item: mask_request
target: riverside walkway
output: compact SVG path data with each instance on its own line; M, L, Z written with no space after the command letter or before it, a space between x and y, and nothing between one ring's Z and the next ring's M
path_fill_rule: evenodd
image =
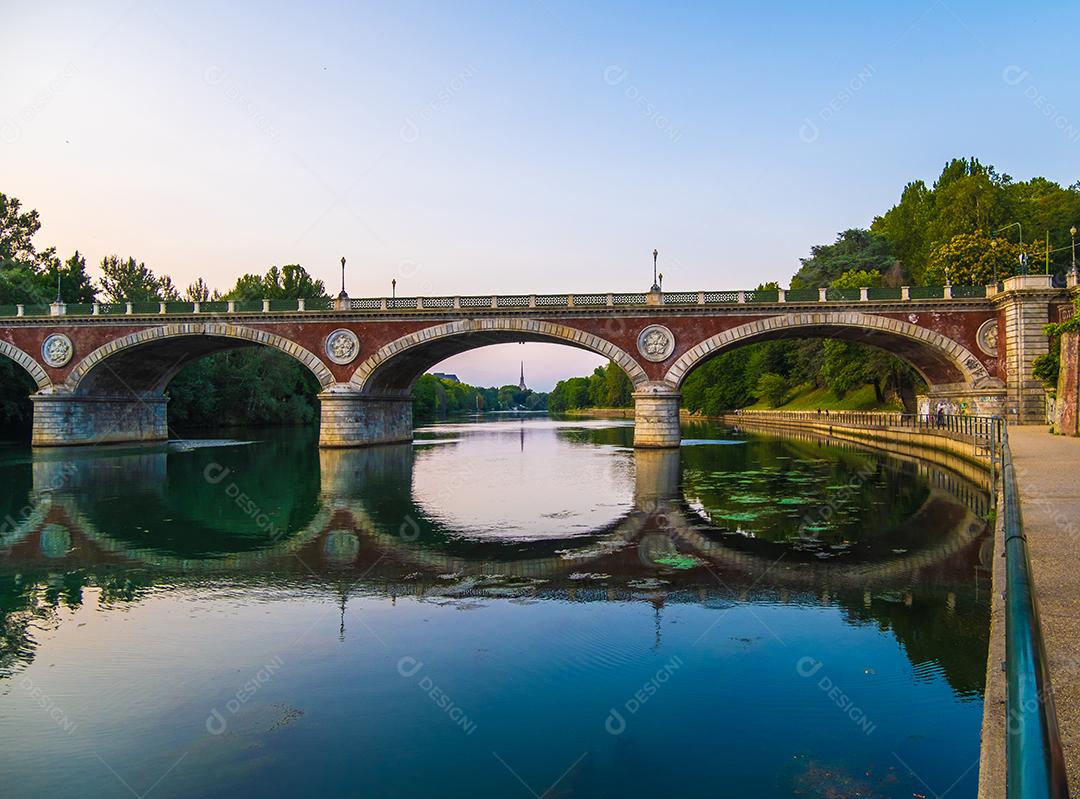
M1046 652L1071 794L1080 797L1080 556L1076 553L1080 532L1080 439L1049 435L1044 426L1010 426L1009 438L1021 501L1021 506Z

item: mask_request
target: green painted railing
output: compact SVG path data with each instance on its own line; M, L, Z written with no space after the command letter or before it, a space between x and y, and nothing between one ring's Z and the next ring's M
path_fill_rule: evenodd
M1002 506L1005 554L1006 729L1006 799L1066 799L1069 795L1063 755L1037 605L1033 589L1029 554L1024 530L1016 477L1006 433L1002 448Z
M988 297L988 286L914 287L763 289L735 291L668 292L663 294L656 303L683 307L724 305L838 302L850 303L892 301L979 299ZM366 312L444 312L448 310L496 309L513 312L543 308L626 308L650 306L657 299L643 293L613 293L609 294L511 295L366 298L348 298L344 310ZM324 297L303 300L277 299L233 301L216 300L197 303L182 301L140 301L128 303L71 304L58 307L41 304L0 306L0 317L41 317L56 314L65 316L184 315L238 313L296 313L333 311L339 301Z

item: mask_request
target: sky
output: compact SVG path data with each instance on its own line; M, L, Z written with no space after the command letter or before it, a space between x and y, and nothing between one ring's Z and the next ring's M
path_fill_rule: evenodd
M666 290L737 289L790 277L810 248L888 209L909 180L933 180L949 158L973 155L1020 180L1040 175L1067 185L1080 179L1080 72L1076 44L1080 4L1068 2L754 3L399 2L395 3L0 2L0 190L42 213L38 245L83 252L93 264L109 253L135 257L183 287L199 276L225 290L242 274L297 262L337 291L341 256L348 257L347 289L352 296L400 295L643 291L652 283L652 249L657 248ZM600 364L597 356L553 344L495 346L458 356L438 367L479 385L516 383L521 359L531 386L541 389Z

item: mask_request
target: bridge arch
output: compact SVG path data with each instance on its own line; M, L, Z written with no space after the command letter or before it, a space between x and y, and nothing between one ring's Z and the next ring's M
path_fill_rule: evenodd
M1000 387L1004 383L990 376L982 361L960 343L938 332L898 319L857 312L823 312L773 316L744 324L707 338L680 356L665 373L665 382L678 387L695 367L714 356L746 344L785 338L793 336L831 338L874 346L898 356L915 368L931 388L956 385L969 388Z
M7 357L24 369L35 382L39 390L43 390L52 386L52 382L45 370L33 357L11 343L4 341L0 341L0 355Z
M126 396L132 393L160 394L176 374L187 364L208 354L247 345L259 345L271 347L286 353L309 369L324 388L335 381L328 367L312 352L290 340L276 334L240 325L212 322L168 325L140 330L101 346L87 354L71 371L66 381L67 388L74 394L109 394Z
M448 357L491 344L528 341L564 344L593 352L608 358L622 368L634 386L638 387L648 381L648 376L639 363L623 349L600 337L566 325L527 318L496 318L492 319L461 319L423 329L398 338L381 347L358 366L350 380L353 387L367 394L407 392L426 370Z

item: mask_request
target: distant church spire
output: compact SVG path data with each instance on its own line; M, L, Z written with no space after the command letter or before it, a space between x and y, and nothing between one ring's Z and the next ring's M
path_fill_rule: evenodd
M524 391L528 390L527 387L524 376L523 361L521 363L521 369L519 386L519 390Z

